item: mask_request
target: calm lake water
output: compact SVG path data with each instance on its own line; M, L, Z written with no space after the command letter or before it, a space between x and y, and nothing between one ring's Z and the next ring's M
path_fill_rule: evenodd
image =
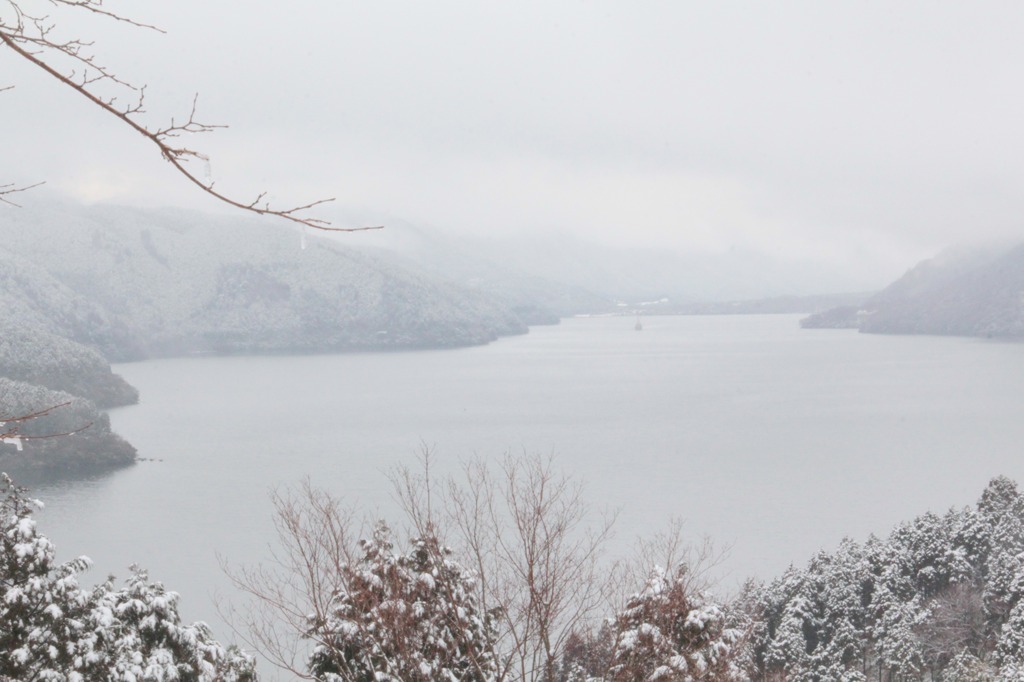
M746 576L773 577L792 562L803 563L818 549L834 547L845 534L863 540L917 514L973 503L991 477L1003 473L1024 482L1024 345L970 339L863 335L843 330L799 330L795 316L649 317L638 334L631 318L573 319L483 347L456 350L320 356L173 359L121 365L114 368L142 392L142 404L112 412L113 427L152 461L91 480L43 487L34 491L47 505L40 522L64 558L86 553L95 560L94 578L113 572L122 578L133 561L148 567L152 576L182 594L185 618L208 620L223 639L229 639L212 606L213 593L227 591L217 554L236 564L265 557L271 530L270 489L298 484L305 477L378 515L394 517L385 471L397 464L414 464L423 443L435 450L438 468L454 469L460 460L475 455L498 458L506 452L555 453L559 467L584 479L593 505L620 509L615 550L625 551L636 536L664 528L672 517L682 517L694 539L704 535L733 548L722 569L725 592Z

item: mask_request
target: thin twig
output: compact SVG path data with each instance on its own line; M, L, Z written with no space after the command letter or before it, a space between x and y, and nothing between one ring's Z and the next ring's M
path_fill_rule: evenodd
M23 192L45 184L44 182L39 182L32 185L24 186L16 186L11 183L0 185L0 203L15 207L20 207L20 205L6 197L12 194Z
M335 199L322 199L285 209L274 208L265 200L267 192L261 192L251 202L237 200L214 188L213 181L201 179L187 167L189 161L198 160L208 164L210 157L187 146L179 146L173 141L185 135L210 132L227 126L202 123L196 119L197 94L186 122L179 124L172 119L167 127L152 129L138 122L135 117L145 113L144 106L145 87L137 87L119 77L108 68L96 62L88 50L92 43L79 39L61 41L51 37L55 25L49 17L29 14L14 0L7 1L15 19L9 23L0 20L0 41L14 52L118 119L157 146L162 157L203 192L233 207L261 215L273 216L320 230L340 232L353 232L380 229L384 226L356 227L334 227L328 221L302 214ZM80 9L141 28L164 32L158 28L109 11L102 7L102 0L48 0L53 5ZM134 92L134 104L118 105L116 97L104 97L93 90L97 84L106 82ZM47 60L50 54L62 55L82 70L61 71ZM38 186L16 187L10 185L0 185L0 202L17 206L4 196ZM7 90L12 86L3 86L0 91Z

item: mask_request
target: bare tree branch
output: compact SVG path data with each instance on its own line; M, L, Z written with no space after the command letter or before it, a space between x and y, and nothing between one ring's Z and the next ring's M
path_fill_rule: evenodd
M226 602L218 604L218 609L237 637L277 667L302 679L312 679L306 667L308 655L314 645L326 643L317 639L318 631L313 625L327 621L335 595L346 588L344 568L358 560L357 540L365 527L355 521L354 513L336 497L315 488L307 479L297 492L275 492L272 496L276 544L270 546L268 559L254 566L231 567L222 557L220 565L235 587L252 598L244 610Z
M464 464L462 476L444 480L439 494L433 494L429 471L430 456L426 452L421 476L400 467L392 476L393 487L407 517L416 525L427 521L447 527L448 539L464 562L475 569L480 600L495 617L498 629L493 656L502 663L500 679L527 682L552 679L564 647L574 631L585 628L606 608L610 573L602 570L602 554L615 522L614 513L595 520L584 499L582 484L555 470L553 457L507 455L497 467L479 459Z
M214 187L214 181L201 179L188 165L191 161L201 161L206 168L210 160L207 155L177 141L184 136L210 132L227 126L203 123L196 119L197 94L193 101L192 108L184 123L172 121L164 127L151 128L136 120L144 112L145 86L137 87L119 77L107 67L97 61L89 50L91 43L78 38L63 41L54 36L55 23L48 15L34 14L24 10L24 3L17 0L5 0L12 18L5 19L0 14L0 41L16 54L78 93L147 139L159 149L161 156L200 190L222 202L244 211L281 218L305 226L327 231L350 232L379 229L383 226L361 227L334 227L326 220L308 216L305 212L335 200L326 198L283 209L272 207L266 199L266 192L261 192L251 201L240 200L227 195ZM52 6L79 9L140 28L161 31L155 27L106 10L102 5L102 0L48 0ZM104 95L99 86L109 86L132 95L132 104L120 104L116 95ZM37 186L16 187L10 184L0 186L0 202L16 205L4 196ZM71 66L62 68L56 64L62 59ZM11 88L5 85L0 91Z
M10 195L26 191L44 184L43 182L39 182L32 185L26 186L16 186L11 183L0 185L0 203L6 204L10 206L19 207L21 206L8 198Z
M21 430L21 425L46 416L59 409L70 405L72 401L68 401L30 412L14 415L5 415L0 412L0 442L13 441L21 442L31 440L39 440L70 436L84 431L92 426L92 422L87 422L78 427L68 431L31 435L24 434ZM18 450L22 449L19 443Z

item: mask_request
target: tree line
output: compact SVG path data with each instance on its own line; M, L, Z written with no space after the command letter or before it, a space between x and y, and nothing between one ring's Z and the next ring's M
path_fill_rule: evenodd
M896 527L886 539L873 537L862 543L845 540L836 551L817 554L804 569L792 567L783 575L764 585L750 585L737 603L756 616L751 645L754 679L807 681L826 680L1023 680L1024 674L1024 501L1015 482L1002 477L992 480L974 507L926 514Z
M1024 498L1010 479L993 479L975 506L922 516L895 528L886 539L850 540L775 579L747 585L728 601L717 601L707 592L716 555L707 545L687 546L678 524L638 546L632 558L612 562L604 555L614 516L597 514L583 500L581 486L544 457L507 457L499 462L471 461L456 475L433 481L428 457L420 470L397 469L391 479L403 513L397 524L366 522L334 496L311 485L275 495L277 541L272 555L258 565L224 568L248 599L224 608L246 650L219 644L204 624L182 624L175 595L136 567L120 590L112 577L89 591L76 578L90 563L85 557L57 565L52 544L36 530L27 493L4 477L0 547L0 677L23 680L255 680L257 654L296 678L334 682L522 682L859 681L1022 680L1024 670Z
M615 515L592 515L577 481L557 471L553 459L509 456L499 463L469 462L458 475L434 482L427 458L421 471L397 470L392 478L403 512L401 534L381 520L367 526L335 496L309 485L275 496L277 540L273 555L257 565L224 568L249 600L224 608L249 653L217 643L204 624L182 625L176 597L135 567L125 589L115 590L113 577L93 590L80 588L77 576L89 566L88 558L56 565L52 544L37 532L32 516L35 503L6 477L3 481L0 593L0 678L63 680L256 680L255 654L300 679L422 682L441 680L473 682L649 679L744 679L748 623L706 594L705 549L688 557L678 526L640 546L636 559L608 566L603 555Z

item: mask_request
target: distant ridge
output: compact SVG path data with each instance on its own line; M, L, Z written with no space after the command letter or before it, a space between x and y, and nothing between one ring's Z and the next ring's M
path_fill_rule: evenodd
M110 431L107 419L98 409L136 403L139 393L111 371L109 362L198 353L299 353L453 347L485 343L504 335L526 333L527 325L509 300L460 285L387 257L360 252L339 243L256 220L228 219L191 212L33 202L24 209L0 211L0 293L6 309L0 332L0 421L69 401L72 405L20 429L61 433L92 425L74 437L25 440L20 451L10 443L0 444L0 468L70 473L134 462L134 449Z
M950 250L918 264L882 291L858 305L832 309L803 319L802 325L807 328L841 327L856 328L867 333L922 334L973 336L997 338L1024 338L1024 244Z
M98 206L88 208L8 211L0 216L0 253L74 293L78 301L110 319L109 341L98 343L84 332L56 324L67 314L50 307L51 330L100 348L111 360L211 352L304 352L457 346L484 343L503 335L526 332L526 326L510 307L483 294L455 286L449 282L310 234L303 245L293 229L254 220L229 219L183 211Z

